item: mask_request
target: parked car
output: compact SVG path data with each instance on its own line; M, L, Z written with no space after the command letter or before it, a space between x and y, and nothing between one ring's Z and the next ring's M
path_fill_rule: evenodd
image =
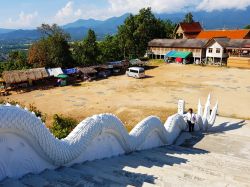
M133 59L129 61L130 65L133 66L145 66L147 63L147 61L143 61L139 59Z
M111 71L109 70L104 70L106 71L101 71L97 73L97 77L100 78L109 78L107 77L111 76Z
M144 68L140 67L130 67L132 68L128 68L127 72L126 70L126 75L130 77L138 78L142 78L145 77L145 72Z

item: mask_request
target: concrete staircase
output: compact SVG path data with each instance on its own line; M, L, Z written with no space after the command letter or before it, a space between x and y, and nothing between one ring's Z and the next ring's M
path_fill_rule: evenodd
M183 141L182 146L172 145L145 151L136 152L118 157L75 165L69 168L64 167L53 171L45 171L37 175L31 174L17 180L9 179L0 182L0 186L33 186L37 187L42 186L175 186L234 186L250 186L250 127L249 122L241 123L232 122L227 125L218 126L211 130L211 132L205 135L201 133L193 133L191 139ZM220 132L221 128L228 130L224 132ZM237 149L233 148L237 143Z

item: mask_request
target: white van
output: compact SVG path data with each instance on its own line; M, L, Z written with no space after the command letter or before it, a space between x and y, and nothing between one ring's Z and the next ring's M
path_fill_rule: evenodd
M138 78L142 78L145 77L145 72L144 68L140 67L130 67L132 68L128 68L127 72L126 70L126 75L130 77Z

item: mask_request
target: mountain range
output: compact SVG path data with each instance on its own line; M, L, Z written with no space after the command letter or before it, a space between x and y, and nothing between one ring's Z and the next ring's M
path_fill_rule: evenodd
M250 6L245 10L228 10L208 12L201 11L199 12L193 12L194 18L195 21L199 21L203 26L204 29L235 29L242 28L250 23L249 16L250 18ZM113 17L106 20L99 20L91 19L83 20L85 19L80 19L76 21L62 26L63 29L71 35L72 40L78 40L82 39L90 28L96 32L98 39L102 39L105 35L110 34L115 34L119 25L123 24L124 20L129 16L129 12L119 17ZM40 33L36 30L22 30L4 29L0 28L0 41L7 41L28 42L36 40L41 37ZM161 14L154 14L159 18L164 19L168 19L176 23L180 22L184 17L186 13L175 13L173 14L163 13Z

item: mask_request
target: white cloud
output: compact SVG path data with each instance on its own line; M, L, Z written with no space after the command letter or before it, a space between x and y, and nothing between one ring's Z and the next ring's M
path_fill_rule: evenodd
M38 15L38 13L36 10L35 12L26 14L22 11L23 12L19 12L21 13L19 14L17 19L9 18L8 18L7 22L4 23L4 26L8 28L26 28L33 27L31 26L35 23L34 22Z
M1 27L10 28L28 28L35 27L39 25L43 22L48 23L56 23L62 25L76 20L81 18L86 19L91 18L104 20L113 16L119 16L125 13L132 13L136 14L142 8L151 7L153 12L160 13L171 13L187 11L209 11L227 9L244 9L250 6L250 0L185 0L106 0L107 4L103 7L98 6L94 3L88 3L78 4L73 2L76 0L70 0L53 15L49 17L45 16L38 16L38 12L36 11L32 13L25 13L23 10L16 18L12 17L8 18L6 22L2 21Z
M108 0L108 1L110 5L109 11L116 13L123 13L130 12L135 13L142 8L147 7L151 7L154 12L160 13L165 12L163 13L168 13L179 12L184 10L188 7L193 7L197 4L198 0Z
M75 10L74 7L74 3L73 1L69 1L64 7L57 12L55 18L54 16L54 21L59 24L67 23L68 22L78 18L82 15L82 10L80 9Z
M78 9L75 13L74 12L75 16L79 17L80 15L81 17L82 13L81 9Z
M60 19L64 19L63 18L71 16L73 12L73 2L71 1L69 1L62 9L57 12L56 17L56 18Z
M250 6L250 0L204 0L197 6L197 10L211 11L215 10L232 9L239 9L243 10Z
M58 11L52 21L60 24L64 24L75 20L81 18L87 19L89 18L102 19L106 19L113 16L119 16L125 13L137 13L142 8L151 7L153 12L160 13L171 13L187 11L198 11L196 10L209 11L227 9L243 9L250 6L250 0L229 0L231 1L225 0L107 0L107 6L102 8L96 6L92 4L85 4L80 7L75 8L73 0L71 0L61 9Z

